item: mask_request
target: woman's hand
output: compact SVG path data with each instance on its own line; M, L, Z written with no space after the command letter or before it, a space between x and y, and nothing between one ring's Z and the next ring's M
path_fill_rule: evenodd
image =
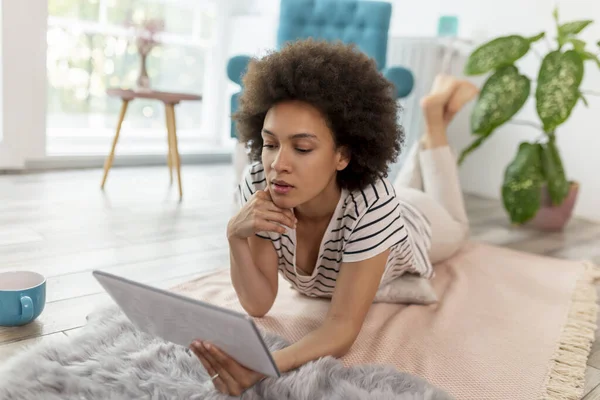
M267 188L266 190L257 191L234 217L230 221L227 228L227 234L228 238L234 237L239 238L247 238L258 232L267 231L281 233L285 233L285 228L279 224L287 226L294 230L296 223L296 219L290 209L284 210L275 205Z
M215 346L202 341L194 341L190 348L199 359L213 381L215 388L221 393L233 396L239 396L246 390L267 376L260 373L255 372L244 367Z

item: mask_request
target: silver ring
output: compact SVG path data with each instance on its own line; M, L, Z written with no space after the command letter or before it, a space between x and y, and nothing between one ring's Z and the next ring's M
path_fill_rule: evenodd
M219 375L219 374L217 373L209 379L213 380L215 379L220 376Z

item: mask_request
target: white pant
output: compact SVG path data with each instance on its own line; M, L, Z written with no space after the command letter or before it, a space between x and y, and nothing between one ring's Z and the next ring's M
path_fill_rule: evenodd
M459 180L456 159L449 146L438 147L433 149L422 149L418 141L411 149L406 161L393 183L398 197L421 211L431 223L432 241L429 257L434 264L450 257L460 249L467 239L469 232L469 225Z

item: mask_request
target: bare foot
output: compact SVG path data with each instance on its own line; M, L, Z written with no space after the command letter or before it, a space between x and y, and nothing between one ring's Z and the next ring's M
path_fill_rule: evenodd
M478 92L477 87L470 82L465 80L460 80L452 76L446 75L438 75L435 80L430 93L421 100L421 105L425 119L426 131L422 141L425 148L432 148L447 145L446 129L456 114L463 108L466 103L475 98Z
M465 80L459 82L458 88L454 92L451 97L446 106L446 112L444 116L444 121L446 124L446 126L450 124L457 112L458 112L463 108L465 104L474 99L479 93L479 89L472 83Z

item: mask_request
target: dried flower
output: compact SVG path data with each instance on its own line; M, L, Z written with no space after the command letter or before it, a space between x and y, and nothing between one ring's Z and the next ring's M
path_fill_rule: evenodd
M157 39L157 35L164 30L164 20L160 19L147 19L137 24L130 21L125 25L134 29L135 33L134 32L138 52L143 55L147 55L159 42Z

